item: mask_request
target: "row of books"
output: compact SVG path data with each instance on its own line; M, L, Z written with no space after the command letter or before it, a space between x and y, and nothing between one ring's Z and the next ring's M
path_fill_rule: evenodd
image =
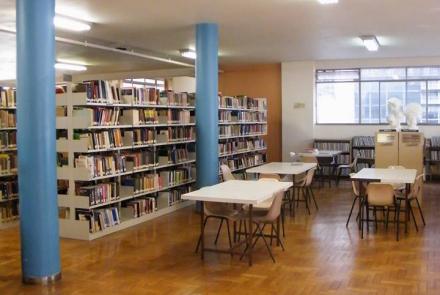
M121 173L126 171L126 159L124 155L115 154L111 155L104 156L100 155L96 155L90 156L82 155L78 156L75 160L75 168L84 168L88 171L90 178L99 177Z
M145 151L134 152L125 154L126 163L126 167L128 171L136 170L151 167L158 165L156 161L155 152L151 150L143 150Z
M14 202L16 203L10 204L4 203L0 205L0 222L5 222L9 221L18 217L19 213L19 207L18 202Z
M228 142L219 143L218 146L219 150L219 154L222 155L234 153L244 151L251 151L257 149L261 149L266 147L266 145L263 139L237 139L239 140L235 140Z
M120 92L122 82L118 80L109 81L99 80L92 80L90 81L85 81L84 84L86 88L87 98L90 102L109 103L109 104L113 103L117 103L121 101Z
M15 107L16 105L16 90L8 87L0 87L0 107Z
M94 185L84 186L80 186L76 187L76 194L80 196L89 196L89 203L91 206L106 203L115 200L119 198L118 183L114 182L109 182L107 183L102 183Z
M120 124L125 125L139 125L166 124L188 124L194 122L194 117L191 116L191 112L187 110L169 109L165 110L143 109L125 109L122 113Z
M252 98L245 96L237 96L233 97L229 96L219 96L218 98L219 102L219 106L222 108L246 109L249 110L261 110L263 111L267 109L267 103L266 99L258 99Z
M0 128L15 128L16 126L16 115L15 110L0 110Z
M220 137L239 136L243 135L260 134L265 134L267 131L267 126L265 125L231 125L229 126L219 126L219 133Z
M187 161L194 158L194 152L188 152L190 151L186 148L178 148L174 147L172 148L160 149L158 152L158 159L159 165L176 164L182 162Z
M191 126L189 127L169 127L166 129L160 129L156 134L156 139L158 143L172 142L190 140L195 140L195 128Z
M227 165L232 170L244 169L248 167L251 167L262 164L266 161L266 155L264 154L256 154L252 155L247 155L236 157L230 159L226 158L220 160L220 165Z
M368 159L374 159L375 157L375 153L374 149L353 149L353 158Z
M372 136L354 136L352 139L352 145L354 148L357 147L373 147L375 146L374 137Z
M433 136L432 138L431 136L430 143L431 147L440 147L440 137L438 136Z
M114 126L119 125L120 112L120 108L108 108L98 107L93 109L89 108L74 108L72 115L74 117L81 118L89 122L91 126Z
M9 132L3 131L4 132L0 132L0 149L13 148L14 148L17 146L17 142L16 131Z
M219 122L265 122L267 121L267 117L266 113L260 112L255 112L237 111L233 111L219 110Z
M348 141L344 141L338 142L328 141L328 142L321 140L317 140L319 141L314 141L314 148L318 149L319 150L330 150L335 151L350 152L350 142Z
M16 173L17 169L17 156L14 154L0 154L0 174L7 174Z
M432 160L436 161L440 160L440 151L430 151L430 160Z
M143 105L176 106L193 106L195 99L195 94L183 92L178 93L171 90L158 91L158 89L150 87L142 88L138 88L124 87L121 92L122 94L123 102L135 105Z
M165 192L161 192L159 195L159 198L166 198L167 200L167 206L172 206L180 202L181 202L181 196L186 193L190 191L191 191L191 186L187 186L182 188L174 189Z
M120 129L114 129L110 130L101 130L92 132L82 133L78 132L74 133L74 139L79 139L86 138L88 141L88 149L91 150L108 149L112 148L121 147L124 145L123 140Z
M127 136L127 138L131 138L132 140L133 145L139 145L152 144L156 142L155 137L156 131L151 129L147 129L141 128L143 129L135 129L128 131L124 131L124 137Z
M1 181L0 184L0 200L5 200L12 199L18 197L18 183L16 180L12 180L10 181Z
M124 219L137 218L142 216L148 214L155 212L157 209L156 203L156 199L152 197L142 197L144 198L140 198L126 202L125 202L121 208L121 215Z
M89 221L89 229L90 233L98 232L110 227L120 224L120 218L119 211L117 207L110 207L108 208L98 209L94 210L80 209L76 209L76 220Z

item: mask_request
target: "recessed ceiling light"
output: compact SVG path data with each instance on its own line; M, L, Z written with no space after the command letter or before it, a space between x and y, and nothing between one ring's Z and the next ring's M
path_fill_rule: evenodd
M336 4L340 1L338 0L318 0L319 3L324 5L329 4Z
M363 44L367 49L369 51L378 51L380 45L375 35L369 35L367 36L360 36L361 41L362 39Z
M181 49L180 51L179 49L181 56L191 59L196 59L196 52L194 50L188 49Z
M66 70L77 71L86 71L87 69L87 67L83 65L76 64L62 63L57 62L55 65L55 68L58 69Z
M88 23L71 18L59 15L54 16L54 23L55 27L64 30L74 31L77 32L88 31L91 29L91 25Z

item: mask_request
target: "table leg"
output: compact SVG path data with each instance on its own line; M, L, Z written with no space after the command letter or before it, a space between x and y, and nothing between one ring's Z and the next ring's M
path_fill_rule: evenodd
M204 253L205 249L204 244L204 203L205 202L201 201L201 229L200 236L201 244L200 242L201 248L201 259L204 260Z
M409 199L408 197L410 188L410 184L406 184L405 191L405 233L408 233L408 223L410 220L410 204Z
M249 227L248 246L248 250L249 266L252 266L252 255L253 247L252 249L253 237L253 222L252 218L253 210L253 206L251 203L249 206Z
M361 230L361 223L363 222L362 219L362 214L360 214L362 209L362 204L364 197L363 182L361 181L359 181L359 203L359 217L360 215L358 226L359 226L359 230Z

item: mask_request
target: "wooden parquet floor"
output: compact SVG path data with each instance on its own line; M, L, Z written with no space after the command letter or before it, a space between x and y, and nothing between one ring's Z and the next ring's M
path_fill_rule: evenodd
M191 207L128 230L92 242L61 240L63 280L50 287L21 285L19 236L17 228L0 231L0 295L39 294L70 294L74 295L93 294L242 294L440 294L440 213L439 184L429 184L425 186L424 210L428 225L417 233L412 226L409 235L402 234L401 242L396 242L392 224L387 233L381 225L376 233L373 229L367 237L361 241L354 221L346 228L345 223L352 199L349 185L347 181L338 188L316 190L320 210L307 217L302 203L296 217L286 221L286 252L274 247L274 252L277 263L272 262L262 242L257 245L253 266L249 268L246 262L226 255L208 253L204 262L193 252L199 229L199 218ZM217 225L212 224L209 228L211 241ZM226 245L225 234L220 245Z

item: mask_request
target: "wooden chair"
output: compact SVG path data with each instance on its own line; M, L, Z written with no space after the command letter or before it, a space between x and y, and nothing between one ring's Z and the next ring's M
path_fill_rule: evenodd
M353 161L349 164L345 164L337 166L336 171L336 185L339 185L340 178L343 171L347 171L348 169L349 173L351 173L356 172L357 168L357 163L358 159L356 156Z

